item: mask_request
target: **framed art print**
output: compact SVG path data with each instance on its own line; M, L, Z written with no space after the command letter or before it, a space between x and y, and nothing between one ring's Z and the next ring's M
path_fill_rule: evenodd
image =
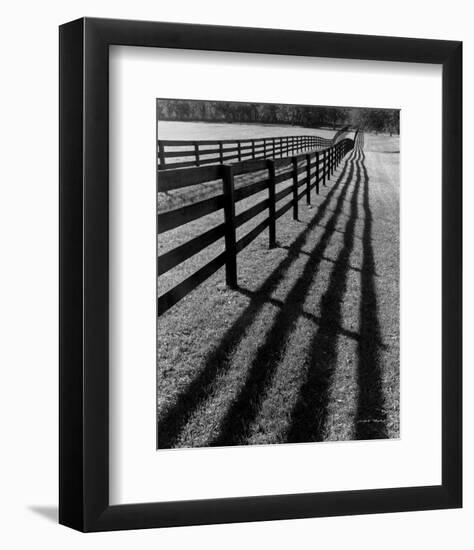
M85 18L60 27L60 523L82 531L93 531L449 508L461 507L461 256L462 46L460 42Z

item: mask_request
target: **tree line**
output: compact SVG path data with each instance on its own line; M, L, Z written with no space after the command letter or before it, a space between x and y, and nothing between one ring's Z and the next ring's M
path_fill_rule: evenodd
M194 121L240 123L282 124L295 125L314 128L323 127L330 127L334 129L343 126L357 127L366 131L399 134L399 110L393 109L314 106L281 104L211 101L171 99L157 99L157 120L178 121Z

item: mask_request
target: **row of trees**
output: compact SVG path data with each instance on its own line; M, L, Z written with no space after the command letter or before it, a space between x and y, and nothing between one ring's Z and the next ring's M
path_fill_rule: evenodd
M317 128L325 126L335 128L342 126L358 127L367 131L394 133L399 134L399 110L391 109L380 109L345 107L334 107L276 104L235 102L158 99L157 104L157 116L159 120L223 122L234 123L286 124Z

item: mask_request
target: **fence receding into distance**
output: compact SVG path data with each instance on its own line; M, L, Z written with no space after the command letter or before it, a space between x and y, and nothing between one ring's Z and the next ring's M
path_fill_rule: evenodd
M225 244L224 250L213 259L158 298L158 316L162 315L225 264L226 284L233 289L237 286L237 255L268 227L269 248L276 246L276 221L289 210L293 208L293 218L298 219L299 201L306 196L306 202L310 204L312 189L318 194L321 185L325 185L339 163L354 146L355 139L332 139L326 148L319 150L318 136L298 136L306 139L284 138L265 139L274 149L250 148L251 155L270 153L280 154L284 151L290 154L285 158L252 158L231 163L230 160L242 159L244 152L248 157L248 150L240 146L239 154L228 157L222 156L223 163L182 169L185 163L174 164L158 171L158 192L167 192L208 182L222 181L222 193L157 215L158 234L163 234L180 226L222 209L224 213L224 221L182 244L157 257L157 272L160 276L193 256L223 237ZM264 190L268 191L267 197L236 215L236 203ZM236 229L265 211L269 214L240 239L236 240ZM255 174L255 182L235 189L234 178L243 174ZM291 184L277 191L276 186L284 182ZM279 202L290 195L291 199L278 207ZM302 149L303 153L293 154ZM259 140L240 140L246 142Z
M304 151L330 147L338 140L341 135L347 131L347 126L337 132L331 140L318 136L291 136L229 140L202 140L198 141L186 140L158 140L158 170L181 168L211 164L233 162L240 162L251 159L268 158L282 158L297 154Z

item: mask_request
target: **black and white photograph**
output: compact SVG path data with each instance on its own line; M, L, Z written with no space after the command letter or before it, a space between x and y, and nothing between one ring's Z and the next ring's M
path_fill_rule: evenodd
M399 334L399 191L400 135L399 110L394 109L157 99L157 296L157 449L383 439L400 437Z
M39 3L29 0L5 4L2 38L3 156L1 309L2 323L2 489L0 548L34 550L44 540L48 550L160 548L199 550L286 549L314 544L332 550L400 550L420 539L429 550L471 550L474 512L474 401L468 392L474 381L474 327L474 199L471 121L474 86L474 37L468 2L453 0L448 6L423 0L386 6L369 0L328 2L239 0L235 5L212 0L165 2L90 0Z

